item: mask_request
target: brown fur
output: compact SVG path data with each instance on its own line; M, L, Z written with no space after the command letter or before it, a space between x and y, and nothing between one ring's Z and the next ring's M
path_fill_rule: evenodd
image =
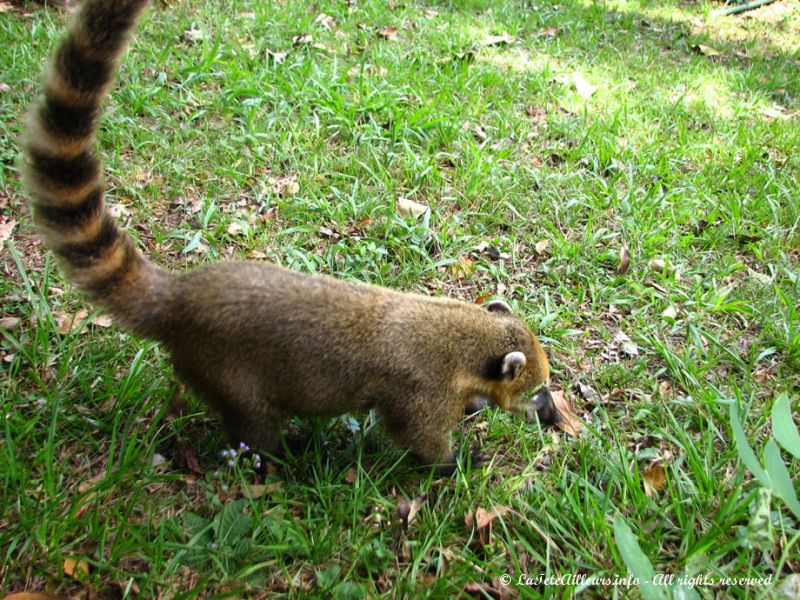
M170 350L176 369L207 402L219 411L232 438L268 452L276 447L283 422L291 415L332 415L369 408L378 409L395 441L429 463L450 464L454 460L450 432L476 397L486 397L502 408L524 415L529 404L525 393L548 382L548 359L525 323L500 302L486 308L325 277L305 275L266 263L219 263L182 274L170 274L148 262L128 235L122 233L103 203L102 173L93 149L100 108L127 38L147 0L87 0L55 53L45 81L45 98L34 107L27 137L25 183L30 195L35 221L49 247L59 256L71 279L134 333L159 340Z

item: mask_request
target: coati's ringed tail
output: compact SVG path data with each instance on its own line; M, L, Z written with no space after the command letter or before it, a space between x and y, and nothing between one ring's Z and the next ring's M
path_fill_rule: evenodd
M148 263L129 236L121 231L104 203L105 185L100 163L95 153L95 137L103 101L113 80L118 60L125 49L130 32L149 0L87 1L54 53L46 73L43 98L32 108L25 140L24 183L30 198L34 220L47 246L58 255L73 281L130 328L146 334L146 323L141 323L127 308L155 299L144 296L164 274ZM136 294L135 302L131 302L131 294Z

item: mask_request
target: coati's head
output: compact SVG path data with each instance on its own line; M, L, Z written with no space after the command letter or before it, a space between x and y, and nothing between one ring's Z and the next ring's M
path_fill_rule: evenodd
M505 328L505 335L503 352L490 366L491 390L492 400L500 407L529 420L534 420L534 415L538 415L540 422L548 424L555 423L559 417L548 388L550 374L549 363L544 350L523 319L517 317L506 302L497 300L485 304L485 309L493 313L496 318L501 319Z

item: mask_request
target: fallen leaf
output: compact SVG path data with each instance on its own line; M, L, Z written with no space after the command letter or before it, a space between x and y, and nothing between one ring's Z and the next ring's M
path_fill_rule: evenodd
M551 243L549 239L543 239L536 243L535 246L536 253L539 255L545 254L550 246Z
M662 318L673 321L677 319L678 313L676 306L670 306L662 312Z
M195 43L203 40L205 36L204 32L202 30L193 28L185 31L182 37L182 41L189 43Z
M268 494L273 494L279 491L282 487L282 481L277 481L266 484L256 484L244 485L242 489L242 495L249 499L256 499Z
M179 448L179 454L186 468L193 474L200 476L204 475L204 471L200 465L199 458L196 450L188 445L182 444Z
M400 196L396 201L395 206L396 211L401 217L406 218L410 216L417 218L421 217L426 212L430 209L428 206Z
M367 75L371 74L376 73L381 76L385 76L388 72L384 67L377 67L371 64L368 63L360 65L355 65L349 69L347 73L349 78L352 78L360 74Z
M74 315L69 315L59 312L53 313L53 319L56 325L56 331L62 335L66 335L70 333L82 323L88 315L88 313L85 309L81 309ZM80 333L85 333L87 329L83 328Z
M401 532L406 532L421 509L427 499L427 494L423 493L410 501L404 499L399 503L398 508L393 518L393 522L396 529Z
M325 13L321 13L315 18L314 22L318 24L322 27L328 30L333 29L336 25L336 20L331 16Z
M17 329L21 321L20 317L8 316L0 318L0 329L8 331L13 331Z
M244 230L243 226L239 223L234 221L229 224L226 230L229 235L233 236L237 236L242 234Z
M773 106L762 108L758 112L769 119L776 119L787 120L791 119L791 114L787 113L785 108L780 106L773 105Z
M660 461L653 461L648 465L643 474L643 480L644 490L647 496L652 498L658 495L659 491L663 486L666 481L666 473L664 468Z
M357 478L357 473L355 467L351 467L346 473L344 477L344 481L350 485L354 484Z
M559 33L559 29L556 27L548 27L543 30L537 33L535 37L556 37Z
M76 579L81 579L89 574L89 566L87 562L82 560L78 560L69 557L64 559L62 567L63 567L63 573L68 577Z
M639 350L635 343L631 340L629 336L621 330L615 334L614 341L619 344L623 352L629 356L634 357L639 355Z
M464 585L463 590L465 594L478 598L486 598L499 599L505 597L502 590L488 583L472 581L474 582L469 582Z
M651 259L648 263L648 268L652 271L666 274L667 275L671 275L675 273L675 268L672 263L668 263L663 259Z
M429 19L435 18L439 14L436 10L432 9L426 9L424 12L424 16Z
M533 118L536 123L540 125L546 121L547 113L547 109L540 107L528 106L526 109L527 116Z
M574 73L572 76L572 81L578 94L583 98L588 99L600 88L591 84L578 73Z
M495 505L490 511L479 507L474 512L470 511L465 516L465 523L467 527L475 529L478 533L480 544L484 547L492 544L492 523L499 517L508 513L518 514L507 506L501 505Z
M398 29L393 26L385 26L379 30L378 34L382 39L387 40L396 40L398 36Z
M577 392L584 398L584 400L590 403L595 403L601 400L600 396L596 390L589 385L581 381L577 381L574 387Z
M13 230L17 223L15 219L12 218L8 219L3 218L3 220L0 220L0 251L2 251L6 240L10 239Z
M555 406L561 418L556 422L557 426L571 436L576 437L579 435L583 425L582 421L577 417L571 403L567 398L564 391L551 391L551 396Z
M707 45L699 44L691 45L691 49L698 53L703 55L713 57L721 55L716 49Z
M284 198L296 195L300 189L297 177L293 175L280 177L274 180L273 184L273 188L280 197Z
M4 597L3 600L72 600L67 596L62 596L45 592L19 592ZM3 12L1 4L0 6L0 12Z
M297 46L307 44L311 44L313 41L313 36L310 34L301 34L292 38L292 42L294 46Z
M112 318L109 315L100 314L91 318L89 321L91 324L103 328L107 328L112 326L113 322Z
M503 34L497 35L491 35L484 38L479 42L480 45L485 47L497 45L501 45L510 44L516 41L516 37L510 35L506 32L501 33Z
M450 272L454 277L461 278L468 276L472 272L475 262L475 261L465 255L460 255L456 264L450 265Z
M617 269L617 274L624 274L628 269L630 262L630 251L629 247L626 242L620 249L619 258L619 263Z
M0 93L6 93L10 91L11 91L11 87L8 84L0 82Z

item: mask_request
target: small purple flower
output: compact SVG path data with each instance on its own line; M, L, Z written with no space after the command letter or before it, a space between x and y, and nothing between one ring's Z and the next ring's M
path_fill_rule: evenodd
M229 467L234 467L236 463L235 460L231 460L233 459L230 460L229 459L227 463Z
M239 450L242 452L246 452L250 450L249 446L244 442L240 442L239 446Z

